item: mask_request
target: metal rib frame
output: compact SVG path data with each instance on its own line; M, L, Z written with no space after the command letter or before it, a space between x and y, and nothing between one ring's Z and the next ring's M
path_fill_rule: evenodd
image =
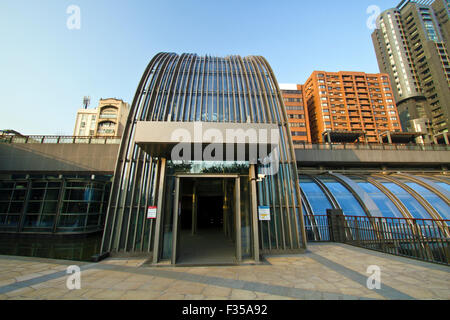
M194 54L159 53L151 61L145 71L138 86L129 115L119 151L100 252L151 252L158 231L154 221L146 219L146 207L158 204L158 213L164 212L162 198L165 175L165 160L146 153L134 143L135 126L138 121L194 122L192 121L243 123L263 123L278 124L280 132L279 157L280 165L278 173L259 182L253 190L256 194L258 205L270 205L274 218L269 222L260 222L253 224L258 231L262 251L292 250L306 248L306 238L298 176L294 150L287 114L279 87L271 67L263 57L251 56L243 58L239 56L215 57L200 57ZM266 172L264 166L257 166L258 173ZM256 214L254 209L250 214Z

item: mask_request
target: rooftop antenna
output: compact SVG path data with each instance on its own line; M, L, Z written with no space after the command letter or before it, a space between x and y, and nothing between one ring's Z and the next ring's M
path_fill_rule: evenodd
M90 104L91 99L90 96L84 96L83 101L83 105L84 109L88 109L88 108Z

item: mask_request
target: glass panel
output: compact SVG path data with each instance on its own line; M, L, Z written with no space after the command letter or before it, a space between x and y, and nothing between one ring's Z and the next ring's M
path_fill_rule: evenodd
M55 219L55 216L53 215L44 215L46 216L41 216L41 221L40 219L39 227L44 228L53 228Z
M417 192L431 204L434 208L441 216L444 219L450 220L450 207L439 197L428 189L414 182L411 182L405 179L398 179L400 180L415 191Z
M311 179L305 176L300 176L300 185L312 209L314 215L327 215L327 209L332 209L333 207L329 200L317 184Z
M424 180L429 181L435 184L436 184L445 190L449 192L450 192L450 184L437 180L431 179L424 177L422 177Z
M37 215L27 215L25 219L24 226L25 227L36 227L38 223L38 220L39 216Z
M251 256L251 202L250 185L248 177L240 177L241 192L241 196L240 194L241 200L241 228L242 256L243 258Z
M404 189L396 184L383 179L376 177L372 177L380 182L398 198L405 206L413 217L417 219L432 219L432 218L422 205L409 193Z
M86 213L88 204L87 203L75 202L65 202L63 205L63 209L62 213Z
M0 189L10 189L14 188L14 183L12 182L7 182L1 181L0 184Z
M0 202L0 214L4 213L8 213L9 206L9 202Z
M12 193L13 193L12 190L1 190L0 193L0 201L10 201Z
M57 213L57 209L58 203L59 202L53 201L49 202L44 202L43 213L50 214L55 214Z
M46 196L46 200L58 200L59 194L59 189L50 189L48 190L47 191Z
M391 200L379 189L374 185L360 178L356 177L351 177L373 200L381 212L383 217L396 218L404 218L402 214Z
M18 215L10 215L6 218L6 222L5 224L11 227L17 226L19 221L20 216Z
M100 213L100 209L101 203L91 203L89 207L89 213Z
M325 177L319 176L318 179L320 179L334 196L336 200L339 204L343 211L344 215L351 216L367 216L360 204L349 190L344 186L333 178L329 177Z
M25 201L26 194L26 190L15 190L13 196L12 201Z
M30 201L37 200L43 200L45 192L45 189L35 189L31 191Z
M28 205L27 209L27 213L40 213L41 203L42 202L29 202Z
M62 227L68 227L75 228L84 227L85 225L86 216L84 215L62 215L60 218L59 225L57 226Z
M87 225L90 226L94 226L99 224L99 215L90 215L89 214L88 219Z
M9 213L21 213L23 208L24 203L22 202L12 202L10 205Z

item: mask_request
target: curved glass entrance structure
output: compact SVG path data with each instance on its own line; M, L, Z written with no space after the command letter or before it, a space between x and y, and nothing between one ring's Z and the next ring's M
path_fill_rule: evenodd
M235 260L239 262L246 257L258 260L260 251L300 250L307 246L301 210L301 199L293 145L283 100L274 74L266 60L259 56L200 57L194 54L160 53L153 58L142 76L131 109L121 144L111 194L102 245L102 252L142 252L153 253L153 263L169 258L174 265L179 260L180 220L188 202L192 202L191 210L193 225L198 222L197 194L193 187L186 188L187 182L206 176L218 184L228 181L219 197L223 207L214 217L223 216L225 221L232 222L229 232L235 247ZM173 138L175 130L194 133L193 140L176 140L188 146L180 153L182 160L173 158L173 150L178 147ZM195 130L202 126L213 132L215 137L227 133L226 139L220 141L206 134L197 136ZM259 220L258 210L269 210L268 220ZM228 132L235 130L238 142L228 140ZM269 130L273 139L276 130L276 141L265 136ZM190 147L201 151L191 156ZM237 150L245 150L239 157L233 153Z

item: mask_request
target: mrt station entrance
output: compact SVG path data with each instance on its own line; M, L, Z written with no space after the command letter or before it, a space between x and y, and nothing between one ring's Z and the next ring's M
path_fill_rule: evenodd
M229 264L237 262L236 241L236 230L235 225L238 218L236 209L236 178L180 178L179 212L178 229L179 241L177 247L177 264Z
M184 265L210 265L234 264L242 262L241 201L241 184L239 175L182 175L176 176L173 215L172 264Z

